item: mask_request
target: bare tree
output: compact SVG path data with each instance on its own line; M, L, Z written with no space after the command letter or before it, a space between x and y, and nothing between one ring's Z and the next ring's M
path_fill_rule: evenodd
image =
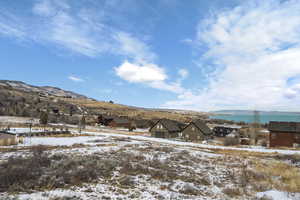
M79 133L81 133L82 129L85 129L86 123L86 119L84 114L81 119L80 118L78 126L79 130Z

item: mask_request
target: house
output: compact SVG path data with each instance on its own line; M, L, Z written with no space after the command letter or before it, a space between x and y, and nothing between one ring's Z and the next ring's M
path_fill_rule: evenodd
M238 131L241 127L237 126L228 126L224 125L222 126L216 126L213 128L213 132L215 136L220 137L224 137L228 135L234 131Z
M103 115L99 115L98 118L98 123L105 126L108 126L111 121L113 121L114 117L113 116Z
M1 130L0 135L0 146L3 146L16 145L20 142L19 141L16 135L5 132L2 132Z
M182 130L182 137L187 141L199 141L208 139L212 137L212 133L211 129L202 121L200 120L196 120L191 122Z
M181 131L180 124L178 122L166 119L159 119L149 130L149 131L151 134L151 136L159 138L173 138L178 137Z
M269 136L269 147L274 147L281 146L290 147L299 146L300 144L300 122L279 122L271 121L269 124L268 128L270 133Z
M108 126L116 128L116 127L120 127L129 129L132 128L132 122L125 118L113 118L113 120L111 120L108 124Z
M152 124L150 120L137 119L139 120L134 120L134 122L136 126L136 128L140 128L145 129L151 127Z

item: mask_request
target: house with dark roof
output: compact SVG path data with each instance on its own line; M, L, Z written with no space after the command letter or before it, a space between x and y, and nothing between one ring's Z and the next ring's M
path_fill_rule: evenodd
M213 129L213 132L216 137L224 137L230 134L235 131L240 131L238 130L242 128L238 126L221 125L220 125L219 126L215 126Z
M128 128L128 129L132 128L132 122L129 120L125 118L113 118L112 121L111 120L108 124L108 126L115 128L119 127L124 128Z
M149 130L149 131L151 134L151 136L159 138L174 138L178 137L180 132L181 132L180 123L178 123L178 122L166 119L159 119Z
M208 139L213 137L212 131L211 130L203 121L199 120L197 120L190 122L182 131L182 137L187 141L200 141Z
M113 116L105 115L99 115L98 118L98 123L105 126L108 126L111 121L113 121L114 117Z
M270 133L269 136L269 146L272 147L282 146L289 147L299 146L300 144L300 122L279 122L271 121L269 124L268 129Z

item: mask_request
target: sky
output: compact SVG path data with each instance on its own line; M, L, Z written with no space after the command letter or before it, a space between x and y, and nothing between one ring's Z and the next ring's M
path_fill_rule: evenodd
M300 0L148 0L0 0L0 79L22 81L34 85L42 86L49 85L76 92L103 101L111 100L117 103L141 107L181 109L204 111L231 109L246 109L288 111L300 111Z

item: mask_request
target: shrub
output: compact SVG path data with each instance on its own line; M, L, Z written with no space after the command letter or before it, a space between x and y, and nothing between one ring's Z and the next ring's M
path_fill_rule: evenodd
M108 178L112 176L112 173L119 164L114 160L91 155L87 156L75 156L77 157L58 155L50 156L43 151L44 147L39 146L34 148L31 155L27 157L14 157L10 158L5 162L0 165L0 192L10 191L15 192L34 190L59 188L70 185L78 185L83 183L96 181L100 178Z
M28 189L34 189L36 186L34 182L43 174L43 169L50 166L51 161L47 154L45 154L41 147L35 147L32 152L32 156L26 158L20 157L13 157L8 159L8 161L0 165L0 192L8 191L13 190L22 191Z
M239 188L232 188L228 187L228 188L223 189L223 193L229 196L230 197L234 197L242 195L241 194L241 192Z

